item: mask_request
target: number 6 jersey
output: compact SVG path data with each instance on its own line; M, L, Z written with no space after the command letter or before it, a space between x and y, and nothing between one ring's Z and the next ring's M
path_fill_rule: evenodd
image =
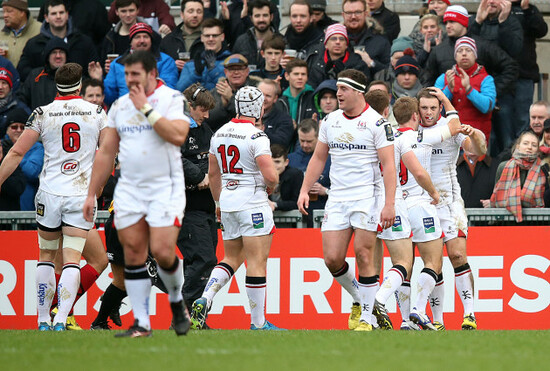
M226 212L243 210L266 204L268 199L264 179L256 163L256 157L263 155L271 155L270 140L264 132L256 128L248 121L233 119L217 131L212 138L209 152L216 157L222 176L222 188L220 198L220 209Z
M106 115L102 108L94 104L84 101L80 96L62 96L55 99L52 103L35 109L26 123L26 128L39 132L44 148L44 164L40 177L40 189L48 193L61 196L81 196L87 194L94 159L100 132L106 126Z

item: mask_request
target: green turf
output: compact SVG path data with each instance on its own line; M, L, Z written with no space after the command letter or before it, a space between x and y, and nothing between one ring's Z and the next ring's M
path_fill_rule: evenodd
M550 361L550 331L490 331L464 332L458 331L436 332L389 332L355 333L351 331L291 331L279 332L225 331L219 330L195 331L184 337L176 337L172 331L154 331L153 338L125 339L115 339L110 331L88 331L57 333L50 332L2 330L0 334L0 370L136 370L147 370L162 371L167 369L190 370L347 370L397 370L401 371L435 369L442 370L519 370L544 369Z

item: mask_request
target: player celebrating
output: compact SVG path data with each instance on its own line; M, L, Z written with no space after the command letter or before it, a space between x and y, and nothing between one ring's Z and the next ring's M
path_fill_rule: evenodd
M396 183L393 142L394 138L390 124L379 114L366 103L364 94L367 86L367 77L362 73L352 68L339 73L337 83L338 88L337 95L340 109L328 115L321 124L318 142L307 169L298 200L298 208L304 215L309 204L308 192L321 174L329 153L332 161L330 172L331 188L322 225L324 263L335 278L351 295L354 302L348 326L357 331L372 331L371 317L377 286L376 272L373 262L373 253L379 224L384 229L393 226L395 219L395 199ZM359 273L359 281L356 280L345 259L351 235L355 234L354 247ZM390 175L383 177L385 197L381 193L382 175L378 164L380 160L384 173Z
M85 200L97 144L103 140L106 117L102 108L85 101L79 96L81 84L82 69L79 64L68 63L58 69L55 75L55 81L59 96L51 104L34 109L26 124L26 129L4 160L0 169L0 186L16 168L26 153L40 137L44 146L44 167L40 176L40 186L35 198L40 252L36 275L38 302L38 328L42 331L51 330L50 319L50 308L55 290L54 258L58 249L60 239L63 234L63 268L57 289L58 295L58 310L53 321L53 331L64 331L67 317L75 300L80 284L80 260L88 232L93 226L95 199L92 201L89 220L84 220L81 210Z
M246 291L250 302L251 316L251 330L282 330L265 320L266 266L275 227L271 208L268 203L268 190L273 189L278 183L278 176L271 157L270 142L266 134L254 126L263 115L263 105L264 97L261 91L254 87L246 86L238 90L235 96L235 107L237 116L217 131L211 141L209 157L209 170L210 188L217 207L217 215L221 214L222 232L225 254L224 259L213 269L202 296L193 303L192 314L193 326L198 329L203 328L207 313L217 292L228 283L239 266L246 260Z
M132 304L135 321L128 331L114 335L118 337L140 337L152 335L149 314L149 299L151 284L146 265L148 247L158 263L158 273L168 290L173 319L172 323L177 335L184 335L189 331L190 323L183 301L181 290L183 283L183 271L181 262L175 253L175 246L185 206L185 190L180 147L185 141L189 128L189 122L183 112L183 98L180 92L169 88L157 79L157 67L155 57L147 51L136 51L125 58L125 79L130 91L114 103L109 112L105 139L99 148L94 165L88 195L83 211L86 219L91 220L94 202L99 189L104 184L112 170L117 151L122 171L114 195L115 224L124 250L125 267L124 274L126 290Z
M462 300L464 308L464 320L462 324L462 329L476 329L477 326L474 313L473 302L474 291L473 286L473 276L467 260L466 252L467 218L456 173L456 163L461 147L470 152L480 155L486 154L486 141L484 135L480 131L469 126L465 126L460 133L449 138L443 142L433 146L431 165L431 172L433 181L441 196L437 211L441 226L445 235L443 241L446 245L447 252L455 271L456 288ZM429 88L424 88L417 95L423 135L428 135L431 130L447 125L448 119L441 116L442 103L438 97L434 96ZM442 274L439 274L435 288L431 296L432 311L434 315L434 325L440 329L444 329L442 314L443 309L442 302L443 289L442 280ZM446 115L450 116L457 113L456 111L447 111Z

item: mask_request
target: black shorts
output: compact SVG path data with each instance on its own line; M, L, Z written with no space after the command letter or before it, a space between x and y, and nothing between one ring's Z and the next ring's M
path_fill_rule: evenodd
M124 257L123 248L118 238L118 234L116 229L114 225L114 213L111 213L104 225L105 231L105 236L107 252L108 259L110 263L124 267Z

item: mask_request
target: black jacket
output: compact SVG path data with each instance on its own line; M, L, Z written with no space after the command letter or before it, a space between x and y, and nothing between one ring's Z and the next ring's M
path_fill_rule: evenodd
M373 30L371 27L365 27L362 31L357 34L349 33L350 41L350 47L352 48L359 45L365 46L365 50L376 64L372 68L373 74L389 66L390 62L390 57L391 45L387 38Z
M548 27L537 7L533 5L529 5L528 9L525 10L521 9L520 2L513 2L512 5L511 15L517 18L522 25L524 38L521 52L516 59L519 65L519 77L525 79L529 79L535 82L539 82L539 67L537 63L536 43L536 39L546 36L548 31Z
M229 44L232 50L238 37L246 32L247 29L253 26L250 16L251 9L249 6L249 12L247 16L241 19L241 14L243 6L242 0L233 0L228 6L230 14L230 20L224 20L224 25L225 41ZM280 28L280 14L277 6L274 2L270 2L270 9L273 16L272 26L277 30Z
M66 37L68 45L67 62L72 62L80 64L83 69L83 74L87 76L88 64L92 61L99 61L99 57L92 40L87 36L79 32L73 28L71 20L69 20L67 35ZM49 28L49 24L45 22L41 28L41 33L28 41L24 48L19 62L17 68L20 74L21 80L25 80L32 69L43 65L42 53L47 43L54 37Z
M279 144L288 149L290 147L294 133L294 128L292 120L289 114L282 109L279 109L280 105L275 104L269 112L262 117L262 119L264 126L264 131L270 139L271 144Z
M287 166L283 172L279 177L279 185L280 199L276 203L276 210L286 211L295 210L297 209L297 202L304 176L302 171L293 167ZM269 199L273 199L271 195Z
M346 52L347 55L335 61L330 60L328 53L324 48L315 54L311 54L307 61L309 68L308 84L315 88L324 81L330 79L336 80L338 74L345 69L355 69L364 73L370 82L372 78L372 73L370 69L358 54L357 54L350 49Z
M314 100L314 91L306 91L300 95L298 103L296 122L298 124L304 119L311 118L316 111ZM284 108L290 116L290 108L287 97L281 96L278 101Z
M338 23L337 21L329 17L325 12L323 16L315 25L318 28L324 32L328 26L332 25L333 24Z
M388 39L390 43L396 38L397 38L401 30L400 25L400 19L397 13L395 13L386 8L383 1L381 6L377 11L372 12L371 17L375 19L384 29L384 34Z
M469 23L468 33L474 35L478 35L489 41L492 41L506 52L513 58L517 58L521 52L523 44L523 32L522 25L516 17L510 15L504 22L500 23L497 16L491 19L487 18L482 24L477 23L474 16L472 16L473 20Z
M495 44L476 35L467 35L475 39L478 53L477 62L485 67L487 71L494 79L498 96L511 91L515 88L515 81L518 76L519 68L517 62L512 59L508 54ZM437 78L451 68L456 62L454 58L454 49L456 38L447 37L443 39L441 43L433 48L426 63L426 67L423 71L421 77L424 86L433 86Z
M198 190L198 184L204 180L205 176L208 172L208 157L210 142L213 133L208 124L204 123L201 125L190 129L186 142L181 147L182 158L186 189L186 210L197 210L211 213L215 213L215 204L210 189Z
M188 51L186 48L185 42L183 38L183 33L182 29L183 25L183 21L170 33L164 37L160 43L160 51L168 55L174 59L174 60L178 60L178 52L191 52L191 60L195 60L195 59L204 49L204 45L199 37L193 41L191 48Z
M32 111L37 107L51 103L55 98L57 94L57 89L54 78L55 76L55 70L53 70L48 66L46 67L39 67L32 70L21 87L17 94L17 98L27 105Z
M482 199L490 199L495 183L495 176L499 163L496 159L492 158L487 155L482 161L478 161L476 164L473 177L470 171L468 164L464 158L464 156L460 156L457 165L457 176L461 189L461 195L464 201L466 208L482 208L483 206L480 201Z
M102 43L101 48L99 55L101 65L103 66L108 54L117 54L121 55L130 48L130 40L129 35L121 36L119 33L122 26L122 22L120 21L113 27L112 27L106 35ZM137 17L137 23L144 22L144 19L141 17Z
M265 65L265 59L261 56L260 51L257 46L257 39L254 31L254 27L250 27L245 33L241 35L236 39L235 43L232 48L233 53L238 53L243 55L247 59L249 64L256 65L259 69ZM271 27L272 33L279 34L277 30L272 26Z
M292 49L297 51L297 57L306 61L310 54L321 48L323 46L324 34L322 30L312 25L311 25L301 33L297 34L292 27L288 27L284 36L287 49Z

